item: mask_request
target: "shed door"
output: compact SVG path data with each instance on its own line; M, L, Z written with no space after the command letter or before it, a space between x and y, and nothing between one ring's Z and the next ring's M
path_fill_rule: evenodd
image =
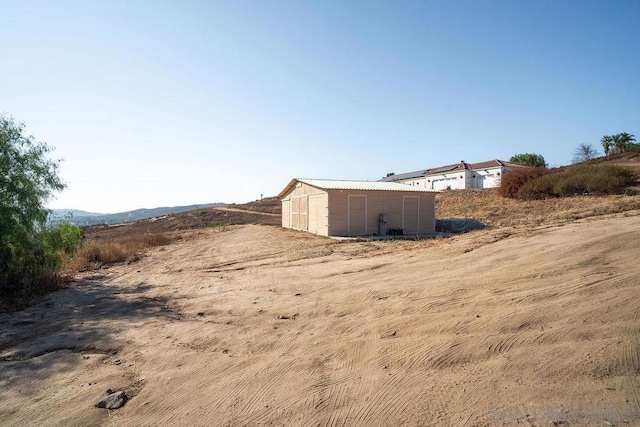
M348 234L354 236L367 234L366 225L366 195L348 195Z
M403 199L403 234L419 234L419 200L418 196L404 196Z
M295 229L302 230L308 230L308 196L302 196L302 197L291 198L291 227Z

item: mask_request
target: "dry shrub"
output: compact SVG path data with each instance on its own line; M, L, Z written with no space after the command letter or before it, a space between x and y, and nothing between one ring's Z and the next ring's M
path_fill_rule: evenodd
M511 171L504 176L500 189L500 193L503 197L516 198L524 200L539 200L543 199L587 194L598 195L623 194L628 188L636 183L638 176L633 170L612 164L582 164L563 168L548 170L541 168L524 168Z
M152 247L163 246L169 244L175 239L165 234L157 233L153 234L146 234L133 238L135 241L142 242L143 247Z
M20 310L30 305L34 299L41 296L64 287L64 280L57 270L50 268L43 268L32 275L28 275L21 273L6 276L7 283L0 287L0 312L5 311L9 311Z
M548 173L548 169L541 167L520 167L505 173L501 181L501 185L499 189L500 195L507 198L518 198L518 194L523 185L535 179L543 176Z
M534 228L543 225L553 225L570 222L576 219L631 211L640 210L640 197L628 191L624 194L606 196L588 195L577 197L556 197L540 200L525 200L514 198L503 198L499 193L499 188L493 189L473 189L461 190L439 193L436 197L436 218L464 217L476 219L485 224L487 228L516 227Z
M143 251L148 248L167 245L176 239L175 237L164 234L142 234L112 239L98 240L91 241L79 250L75 257L69 260L66 264L67 270L72 271L82 271L96 268L103 265L124 262L130 263L139 260Z
M636 183L637 177L633 170L611 164L589 165L584 164L558 169L553 172L527 182L519 190L517 197L525 200L544 199L550 197L563 197L587 194L599 195L622 194L630 186Z

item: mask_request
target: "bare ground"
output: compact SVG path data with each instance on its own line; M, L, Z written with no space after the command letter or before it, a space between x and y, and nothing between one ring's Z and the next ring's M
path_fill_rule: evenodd
M381 425L640 425L640 262L640 210L539 227L496 227L447 239L374 242L340 242L270 226L246 225L197 231L171 245L155 249L137 263L87 273L66 289L49 295L39 304L21 312L0 315L0 425L105 425L128 426L175 425L287 425L358 426ZM110 411L93 407L108 389L125 389L131 398L124 408Z

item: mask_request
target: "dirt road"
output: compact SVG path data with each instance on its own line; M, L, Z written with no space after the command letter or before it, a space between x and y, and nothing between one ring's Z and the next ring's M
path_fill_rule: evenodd
M513 234L503 230L487 230L446 239L387 242L340 242L269 226L243 226L199 232L192 238L155 250L138 263L92 272L65 290L50 295L42 303L23 312L0 315L0 419L2 425L105 425L128 426L185 425L296 425L307 426L436 425L595 425L640 423L640 214L636 212ZM131 398L124 408L110 411L93 407L108 389L125 389Z

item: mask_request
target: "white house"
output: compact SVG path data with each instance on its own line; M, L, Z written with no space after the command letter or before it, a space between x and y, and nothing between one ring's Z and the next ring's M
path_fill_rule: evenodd
M431 190L482 188L492 188L500 186L502 176L508 171L521 165L503 161L497 159L478 163L468 163L464 161L454 164L418 171L388 176L380 180L383 182L396 182Z

